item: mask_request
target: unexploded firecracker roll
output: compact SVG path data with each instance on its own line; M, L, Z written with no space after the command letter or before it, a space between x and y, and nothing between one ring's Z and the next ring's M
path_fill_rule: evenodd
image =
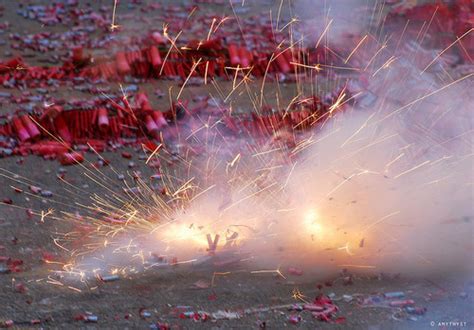
M44 157L44 156L57 155L67 152L70 146L66 144L54 141L46 141L42 142L38 142L31 146L31 149L33 153Z
M120 75L126 75L130 73L131 69L129 63L128 63L124 53L123 52L119 52L116 54L116 58L117 70Z
M67 125L63 117L62 116L58 116L54 121L55 127L58 134L63 140L67 142L71 142L72 140L71 134Z
M159 51L156 46L151 46L149 52L150 52L151 62L152 66L155 68L161 65L162 64L162 60Z
M244 47L239 47L238 50L238 52L241 64L244 67L248 67L250 64L250 60L247 49Z
M146 111L151 111L152 109L148 97L145 93L138 93L135 98L136 104L141 110Z
M38 138L41 134L38 128L28 115L25 115L21 117L24 126L28 132L30 136L33 140Z
M23 142L30 140L31 137L30 136L27 130L19 117L14 117L12 123L14 128L20 141Z
M109 126L109 119L108 115L107 110L106 108L99 108L98 111L98 124L101 130L107 129Z
M228 49L230 60L231 65L237 66L237 65L241 64L241 58L240 60L238 49L236 45L232 44L231 43L228 47Z
M60 160L61 165L67 166L68 165L76 165L74 164L82 163L84 160L84 155L81 153L76 152L72 152L70 153L65 153L61 155L59 160Z
M276 54L275 60L280 71L285 74L286 73L290 72L291 70L290 64L288 62L283 52L279 54Z
M149 135L155 136L158 134L159 130L159 129L151 115L146 115L145 120L145 125L147 129L147 131L151 134Z

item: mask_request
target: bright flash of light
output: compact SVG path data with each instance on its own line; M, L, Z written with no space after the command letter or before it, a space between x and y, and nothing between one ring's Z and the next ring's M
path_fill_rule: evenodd
M208 243L206 237L205 232L191 225L182 224L178 223L170 223L163 231L158 233L160 237L166 244L172 244L176 242L181 245L183 241L187 244L192 244L199 247L207 247Z
M320 217L316 210L312 209L310 209L304 214L303 219L304 226L308 233L312 235L321 235L323 231L323 227L320 222Z

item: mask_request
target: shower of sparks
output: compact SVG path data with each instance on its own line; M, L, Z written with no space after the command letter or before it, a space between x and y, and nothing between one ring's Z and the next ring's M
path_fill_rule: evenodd
M153 179L160 183L154 186L131 170L120 187L91 163L79 164L84 177L105 191L105 195L89 194L85 201L81 195L85 190L61 179L73 191L74 201L61 199L57 204L72 206L78 210L55 215L52 209L36 212L42 223L47 218L65 220L76 227L68 233L58 233L54 240L56 246L70 254L71 259L64 263L50 262L52 266L63 266L58 273L78 276L85 284L88 280L87 272L97 276L106 271L112 274L126 275L142 269L155 269L198 264L226 253L249 250L249 255L231 255L230 260L252 260L260 257L251 244L275 238L285 246L295 236L297 254L308 245L311 252L323 248L334 252L339 267L349 268L374 269L377 265L365 265L360 253L360 237L351 232L346 239L332 221L348 216L338 195L351 185L365 189L361 183L375 176L396 184L410 174L450 161L450 156L434 161L421 159L409 166L404 165L414 146L394 149L386 160L376 168L364 165L358 158L376 148L383 148L401 136L397 133L376 134L378 129L382 130L387 119L401 114L403 110L417 111L411 107L448 88L472 77L471 73L404 103L399 103L386 114L386 99L376 105L366 120L348 132L338 126L338 121L352 102L362 100L368 91L352 93L344 76L364 71L370 79L379 79L399 63L400 53L387 54L391 46L389 40L382 40L370 51L372 34L365 34L353 49L342 52L324 41L324 52L338 58L334 63L320 63L304 56L294 56L290 62L296 83L296 92L288 98L282 95L280 87L287 82L277 76L272 76L270 69L288 52L298 54L304 39L293 35L301 22L294 16L283 24L280 17L284 0L280 0L274 33L285 31L290 38L276 43L261 81L253 76L256 67L224 66L229 78L225 84L208 75L209 61L204 57L196 57L189 72L178 91L169 89L170 103L180 100L192 83L192 77L205 65L204 83L212 90L209 96L219 110L232 118L239 109L238 101L248 99L251 108L260 115L269 98L275 98L278 107L270 112L287 120L297 113L294 109L305 109L312 99L306 94L307 90L337 91L330 99L325 112L317 111L282 129L272 122L257 138L243 124L236 136L226 135L223 128L224 115L213 122L209 114L199 114L188 131L183 131L176 144L177 152L162 139L156 147L142 146L146 166L157 161L164 164ZM303 153L315 145L326 147L326 139L341 137L334 149L335 156L326 168L315 167L312 171L326 175L327 181L309 191L303 191L301 199L287 195L293 185L305 185L295 180L300 166L305 166L314 155L307 156ZM362 227L358 214L349 220L360 223L353 231L364 235L363 242L369 242L373 231L388 219L400 218L403 210L368 217L372 222ZM177 44L185 30L173 31L174 37L170 35L169 27L165 22L162 33L169 45L159 75L163 72L166 62L192 48ZM246 36L231 1L234 17L212 18L206 35L201 37L198 48L226 26L226 22L235 18L241 33ZM424 74L443 54L474 30L470 29L438 54L419 74ZM261 265L265 269L246 271L251 274L271 274L287 279L280 269ZM133 95L127 95L120 84L125 110L135 117ZM319 49L334 22L329 19L314 47ZM422 186L449 182L450 176L425 179ZM49 277L48 282L80 293L80 289ZM114 0L110 31L120 28L115 23L118 0ZM216 285L216 279L234 272L213 272L211 287ZM295 288L291 297L307 303L306 297ZM59 142L67 144L30 117L42 130ZM113 264L122 257L128 261L122 268ZM278 228L280 218L291 224L284 229ZM89 147L102 162L106 160L88 143ZM421 29L418 36L422 41L428 30ZM364 55L365 63L351 65ZM268 85L275 86L275 93L266 92ZM217 211L207 209L208 198ZM340 203L331 209L328 200ZM181 258L175 257L183 250L187 254ZM301 216L301 209L313 211ZM113 260L104 269L107 257ZM26 180L17 179L17 183L28 184ZM105 92L101 94L117 105ZM449 140L435 141L441 146ZM440 117L431 123L431 131ZM187 19L195 15L194 7ZM326 74L332 79L323 80ZM429 260L420 254L419 259ZM369 131L371 138L364 137Z

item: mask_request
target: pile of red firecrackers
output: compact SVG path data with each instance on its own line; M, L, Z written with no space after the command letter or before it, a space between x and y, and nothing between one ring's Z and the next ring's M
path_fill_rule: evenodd
M160 141L163 136L173 139L177 137L179 129L187 123L186 119L205 112L209 116L221 121L226 132L237 135L243 132L250 136L257 138L271 137L278 130L291 127L300 130L306 129L325 118L329 111L329 107L335 100L337 93L324 103L316 96L303 100L296 105L297 111L284 112L284 110L276 112L270 108L262 110L261 114L251 113L235 116L230 115L228 110L209 105L209 99L205 98L192 108L188 107L188 102L180 102L173 104L172 108L165 112L153 109L145 93L137 93L129 103L127 98L118 98L114 100L97 101L90 109L66 109L60 105L52 105L39 114L23 114L14 116L0 127L0 135L7 136L16 142L13 154L25 155L32 153L50 159L58 157L63 165L71 165L84 158L76 152L76 158L70 156L71 146L76 145L78 149L91 148L98 152L103 152L108 146L107 141L115 141L124 144L128 141L135 144L144 144L152 151L155 147L154 141Z
M174 103L168 111L164 112L153 108L146 93L141 92L135 94L130 102L128 96L100 98L91 103L75 105L62 105L55 102L51 105L25 113L24 111L6 117L0 127L0 136L10 137L11 141L0 141L0 147L11 147L14 140L14 147L10 154L24 155L31 153L48 158L59 158L63 165L73 164L84 159L80 153L75 153L73 158L68 151L73 145L82 144L93 145L95 151L101 152L105 149L107 140L118 141L123 138L139 138L134 142L160 138L160 134L164 131L169 135L176 135L176 125L170 126L171 122L177 122L179 117L195 115L204 110L209 111L208 98L202 99L195 108L189 109L187 101ZM225 51L220 41L214 40L196 46L197 50L189 50L184 53L170 52L168 57L166 50L158 50L159 45L164 46L164 41L158 40L156 44L138 51L118 52L111 61L105 61L100 64L92 64L89 57L83 55L82 48L75 48L72 53L72 58L61 67L29 67L18 57L4 63L0 72L0 83L11 82L24 84L31 88L46 88L50 79L67 81L77 79L93 82L114 79L123 79L129 76L137 76L143 78L159 78L161 70L165 77L187 79L194 76L214 78L214 74L231 80L233 73L228 73L226 68L243 67L242 71L251 70L253 75L289 74L294 71L293 59L294 51L288 49L280 52L258 56L256 53L230 43ZM254 114L231 116L229 110L224 110L214 107L214 116L219 116L223 121L228 131L236 134L243 130L254 136L271 136L275 130L286 127L308 128L327 113L331 104L335 101L340 91L326 97L324 104L318 97L313 96L303 100L290 112L263 108L260 115ZM201 65L194 65L198 59L209 58Z
M298 103L291 111L262 109L259 114L253 113L237 116L231 115L229 110L210 105L208 97L190 109L188 101L180 101L172 104L170 109L163 111L153 108L145 92L136 93L131 100L127 97L99 98L85 104L66 104L58 102L42 107L3 116L0 121L0 156L35 154L48 158L59 158L64 165L73 164L83 159L80 153L70 153L73 146L82 145L92 146L99 152L105 149L109 141L123 142L123 139L152 145L164 135L176 137L179 119L192 116L202 112L210 113L223 123L229 133L238 134L244 131L254 136L271 136L276 130L284 128L306 129L328 114L330 107L342 92L340 88L327 97L311 96ZM27 65L19 56L0 63L0 83L9 88L27 87L47 90L49 86L66 82L86 81L92 84L107 81L124 81L131 77L142 79L177 79L183 83L203 84L206 79L233 79L237 72L241 77L247 74L257 77L288 79L304 73L297 68L297 63L325 63L335 65L341 61L321 47L315 49L283 46L272 47L279 37L271 34L271 25L263 36L251 33L251 42L238 42L234 39L223 36L203 41L189 40L182 47L170 43L170 39L155 31L148 34L129 49L115 52L110 57L94 60L85 51L83 46L74 47L69 58L60 66L40 67ZM430 21L435 10L436 18L429 26L429 33L433 35L442 31L445 38L433 38L432 47L447 46L438 44L452 42L452 36L466 36L455 45L461 62L472 63L471 56L474 52L474 33L467 33L472 29L474 18L474 5L469 1L457 1L455 5L429 4L395 10L388 15L386 25L401 19L408 19L415 24Z

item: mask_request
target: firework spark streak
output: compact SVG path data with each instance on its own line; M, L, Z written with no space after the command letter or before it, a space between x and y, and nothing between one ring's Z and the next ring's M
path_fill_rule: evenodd
M212 288L219 276L231 276L226 266L240 264L251 275L276 275L286 280L285 266L294 263L309 268L317 266L332 273L344 267L364 270L428 269L425 264L460 268L467 255L457 246L441 251L432 244L445 234L439 224L447 219L471 218L472 184L459 185L472 179L470 171L473 129L467 123L472 121L472 72L450 80L441 73L451 69L442 59L472 33L472 28L434 55L417 62L424 53L423 43L437 12L417 32L416 40L405 41L404 34L410 30L407 22L399 39L383 36L384 7L377 4L365 12L358 36L349 35L351 28L338 23L337 10L324 12L317 31L311 31L305 18L292 13L283 15L283 0L278 4L277 17L271 16L271 43L263 45L272 51L262 65L255 60L261 50L231 1L229 6L234 17L210 18L196 43L188 37L184 26L198 15L196 8L191 9L178 29L171 23L163 22L162 65L153 69L159 79L166 75L167 65L182 64L186 69L178 89L168 83L170 114L166 126L147 143L140 143L144 166L155 172L147 179L132 165L119 184L94 163L79 164L83 177L105 194L92 193L61 178L73 199L60 196L56 202L59 208L35 211L41 222L64 222L71 230L54 234L54 245L68 254L68 261L48 263L53 273L76 278L87 284L94 278L107 274L126 276L138 272L194 267L212 270ZM226 62L227 50L207 49L205 45L222 35L229 25L234 25L234 37L243 39L238 56L252 58L246 65ZM129 94L120 83L110 82L120 90L123 107L102 90L101 95L134 119L121 127L141 130L137 98ZM186 103L187 96L197 94L194 84L201 79L208 97L195 109ZM53 131L30 116L35 124L71 152L76 151ZM457 225L448 236L467 244L470 232ZM13 180L16 186L29 185L29 181L2 170L1 176ZM48 283L79 292L83 289L51 278ZM120 35L118 30L115 0L109 29ZM221 77L216 77L212 56L223 60ZM89 140L86 145L104 165L107 161ZM296 290L293 297L304 302L306 297ZM113 176L121 174L111 165ZM68 211L55 211L66 204ZM181 110L185 119L176 119ZM413 52L413 41L419 48Z

